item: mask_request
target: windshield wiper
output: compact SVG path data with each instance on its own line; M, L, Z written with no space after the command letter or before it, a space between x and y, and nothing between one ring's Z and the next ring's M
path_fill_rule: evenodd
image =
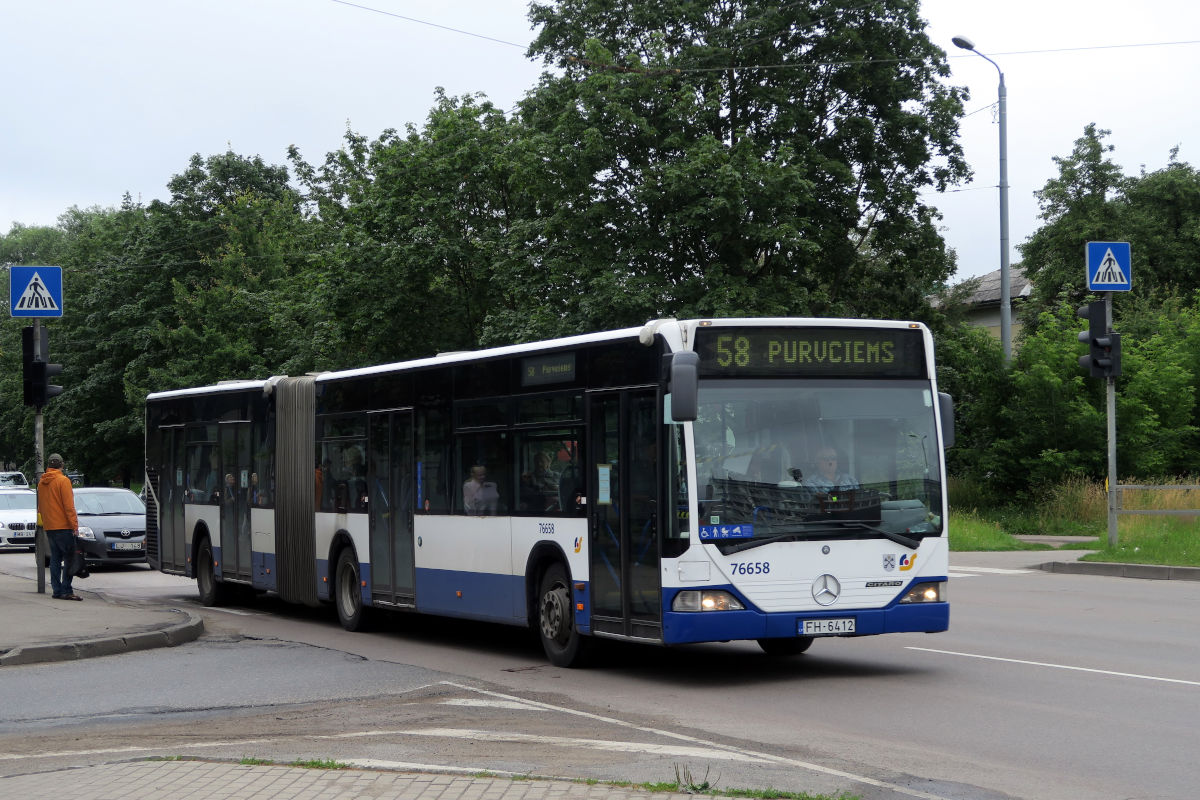
M912 538L901 533L890 531L861 522L845 521L836 523L846 527L856 527L864 529L883 536L896 543L913 550L917 550L921 542L917 539Z
M722 550L727 556L768 544L786 541L796 541L806 539L812 534L824 534L828 535L840 533L847 527L861 528L884 537L911 550L919 549L920 540L895 532L872 526L862 522L848 521L822 521L818 524L803 530L746 540Z
M760 538L752 538L731 546L722 551L727 555L729 555L772 543L787 541L796 541L806 536L807 532L799 532L795 532Z

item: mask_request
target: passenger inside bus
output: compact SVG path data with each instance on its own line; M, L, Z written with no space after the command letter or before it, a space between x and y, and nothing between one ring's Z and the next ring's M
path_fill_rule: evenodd
M486 467L480 463L471 467L470 476L463 484L463 506L465 513L473 515L492 515L496 514L499 498L499 493L495 482L488 480Z
M559 477L550 467L550 458L543 450L534 453L532 469L522 473L520 481L521 505L523 510L538 514L557 510L559 501L558 495Z

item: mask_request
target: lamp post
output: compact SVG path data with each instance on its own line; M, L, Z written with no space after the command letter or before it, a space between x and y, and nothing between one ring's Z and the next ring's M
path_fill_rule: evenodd
M1001 338L1006 364L1012 357L1009 237L1008 185L1007 164L1006 89L1003 72L995 61L978 51L971 40L962 36L954 36L951 41L958 47L973 52L996 67L999 75L998 95L999 139L999 170L1000 229L1001 299L1000 309L1001 321Z

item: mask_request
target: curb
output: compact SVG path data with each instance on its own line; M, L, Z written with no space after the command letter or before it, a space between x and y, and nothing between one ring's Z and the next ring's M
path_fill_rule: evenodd
M1200 567L1169 566L1107 562L1092 562L1070 561L1068 562L1049 562L1038 565L1040 569L1056 573L1092 575L1159 580L1177 580L1200 581Z
M185 615L186 621L166 625L150 631L70 642L16 647L0 655L0 666L69 661L163 647L171 647L190 642L198 638L203 633L203 620L199 615L189 610L173 608L166 610Z

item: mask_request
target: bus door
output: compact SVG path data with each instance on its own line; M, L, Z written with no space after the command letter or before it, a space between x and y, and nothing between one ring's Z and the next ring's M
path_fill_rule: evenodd
M218 442L221 454L221 468L217 483L219 495L221 527L221 573L223 578L250 581L252 576L250 516L248 493L251 465L251 424L247 422L220 423Z
M661 641L661 595L659 527L660 494L658 390L624 390L589 394L589 445L586 451L590 462L588 495L592 621L593 631Z
M374 413L368 416L368 501L371 592L373 600L394 605L414 605L414 576L413 523L415 488L413 457L413 423L411 410Z
M159 526L159 555L160 569L184 569L186 565L184 502L186 463L185 447L186 431L181 427L160 427L162 461L158 474L157 495Z

